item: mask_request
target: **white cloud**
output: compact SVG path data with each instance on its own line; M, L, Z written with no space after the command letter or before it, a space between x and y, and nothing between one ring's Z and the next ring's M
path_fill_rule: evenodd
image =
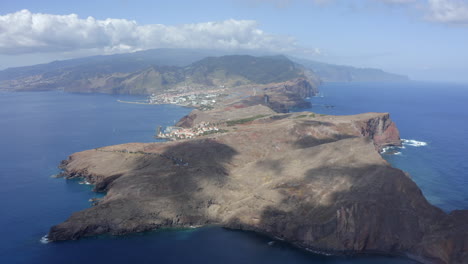
M420 10L425 13L425 19L435 22L449 24L468 25L468 0L372 0L374 1L397 5L406 6Z
M428 20L435 22L456 25L468 25L468 0L371 0L363 1L335 0L251 0L251 1L275 3L279 7L287 6L293 2L304 2L308 1L320 6L325 6L326 4L335 3L345 5L368 2L381 3L391 6L395 6L417 10L422 13L416 13L419 15L426 18Z
M457 24L468 25L468 2L459 0L428 0L429 4L429 10L428 19L433 21L451 24Z
M42 52L76 52L86 50L96 52L96 50L106 53L126 52L154 48L170 47L177 48L243 49L258 49L279 52L295 51L299 49L294 38L266 33L258 28L256 21L248 20L227 20L219 22L209 22L171 26L159 24L139 25L136 21L109 18L104 20L98 20L92 17L80 18L75 14L65 15L60 15L33 13L27 10L0 16L0 54L22 54Z

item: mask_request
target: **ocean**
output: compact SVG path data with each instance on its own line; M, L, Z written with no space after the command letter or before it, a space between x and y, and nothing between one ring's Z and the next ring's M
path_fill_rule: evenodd
M254 233L228 230L218 227L210 227L182 230L163 230L123 236L103 236L79 240L54 243L42 243L41 239L52 225L62 222L74 212L92 206L88 199L100 196L92 191L92 187L77 180L56 179L50 176L58 173L57 165L70 154L79 151L108 145L131 142L154 142L153 136L157 125L170 125L192 109L171 105L143 105L119 103L117 99L129 101L144 99L140 97L93 94L75 94L55 92L16 93L2 92L0 96L0 139L2 150L0 154L0 191L2 239L0 243L0 263L145 263L363 263L414 263L400 258L367 256L355 257L322 256L295 248L283 242L269 243L272 239ZM468 209L467 177L468 165L465 159L468 155L467 120L468 85L433 83L409 82L405 83L328 83L321 86L321 96L311 98L313 112L325 114L354 114L362 112L389 112L399 128L403 139L407 139L404 148L391 150L383 155L392 165L409 172L431 202L447 211L455 209Z

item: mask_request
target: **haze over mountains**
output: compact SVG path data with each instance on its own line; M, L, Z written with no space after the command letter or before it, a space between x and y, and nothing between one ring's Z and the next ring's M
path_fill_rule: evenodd
M361 69L348 66L341 66L294 58L289 58L280 55L255 57L251 55L230 55L226 56L226 52L211 50L177 49L155 49L131 53L88 57L54 62L24 67L10 68L0 72L0 89L22 91L61 90L73 92L86 92L144 94L159 92L182 85L187 86L234 86L250 84L262 84L287 81L295 78L306 77L314 82L325 81L359 81L401 81L408 80L407 76L396 75L376 69Z

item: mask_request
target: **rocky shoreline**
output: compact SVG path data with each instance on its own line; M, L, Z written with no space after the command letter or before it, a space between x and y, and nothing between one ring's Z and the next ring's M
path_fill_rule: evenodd
M119 235L162 228L185 228L194 226L217 225L227 228L254 231L288 242L299 247L323 254L372 254L405 256L424 263L466 263L468 259L468 211L457 211L447 214L428 203L421 191L408 174L391 166L380 156L379 151L388 146L401 146L401 141L398 129L388 113L370 113L348 116L328 116L308 112L288 113L290 108L302 105L306 97L316 93L316 87L301 78L282 83L268 84L259 88L262 93L245 96L252 87L238 88L237 95L225 100L209 111L194 110L179 121L178 126L189 128L205 122L215 123L223 132L190 139L156 143L130 143L93 149L75 153L60 164L63 178L82 178L95 185L94 191L107 193L103 199L93 201L95 206L73 214L68 220L51 228L47 238L51 241L67 240L103 234Z

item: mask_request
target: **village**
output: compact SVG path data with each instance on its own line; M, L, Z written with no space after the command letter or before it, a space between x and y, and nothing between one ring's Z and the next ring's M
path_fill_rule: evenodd
M224 95L223 93L224 89L219 89L215 90L204 90L203 92L197 91L193 91L182 93L177 93L153 94L148 99L149 104L175 104L190 107L196 107L202 109L211 109L216 102L218 98Z
M158 127L157 135L154 137L159 138L176 140L183 139L189 139L205 135L222 132L217 126L208 122L201 122L201 123L191 128L186 128L171 126L166 127L162 132L162 127Z

